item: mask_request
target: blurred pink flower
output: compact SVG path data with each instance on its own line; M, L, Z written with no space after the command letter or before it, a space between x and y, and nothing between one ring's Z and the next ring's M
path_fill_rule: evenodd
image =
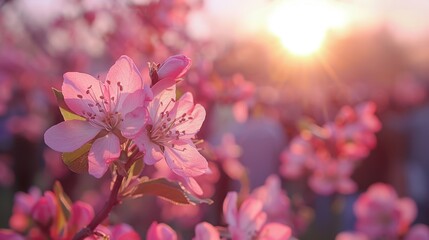
M403 198L399 199L394 189L389 185L381 183L371 185L368 190L359 197L354 205L354 210L357 220L356 226L357 230L365 234L372 239L381 238L386 238L391 239L403 234L407 231L409 226L416 216L416 206L413 200L409 198Z
M252 198L247 198L242 204L238 210L237 207L237 192L229 192L226 197L223 204L223 211L225 219L228 225L228 229L232 239L235 240L246 240L256 236L256 235L261 229L265 222L267 217L265 211L264 213L262 209L264 204L260 201Z
M70 217L67 222L67 225L64 231L63 235L67 238L71 238L78 232L83 228L87 226L93 218L94 216L94 211L91 205L88 204L84 202L78 201L74 203L73 204L71 208Z
M270 175L266 180L265 185L257 188L251 193L251 196L256 199L261 201L263 204L263 210L267 215L267 222L278 222L285 223L289 220L290 210L290 204L289 199L286 194L282 189L280 180L277 175Z
M414 225L406 235L404 239L407 240L428 240L429 238L429 228L427 225L421 224L416 224L418 225Z
M309 185L314 192L324 195L328 195L337 192L343 194L349 194L355 192L357 188L356 184L350 177L353 172L354 168L354 163L350 161L346 160L339 160L325 159L319 161L317 165L314 169L312 174L309 179Z
M228 176L233 179L240 179L245 173L246 170L239 160L239 158L241 155L241 150L240 146L236 143L234 135L230 134L231 133L227 133L223 135L220 145L213 148L216 158L221 164L223 169Z
M336 236L335 240L370 240L365 234L357 232L341 232Z
M269 224L264 225L261 231L258 236L257 240L286 240L290 238L291 236L291 229L285 225L278 223L267 223Z
M146 99L145 93L143 87L143 81L137 68L132 60L126 56L121 56L110 69L105 80L99 80L87 74L75 72L69 72L64 75L64 82L62 88L64 99L68 107L75 113L85 119L83 120L70 120L62 122L48 129L45 134L45 140L46 144L56 151L63 152L72 152L93 139L98 135L99 136L92 145L88 157L88 168L90 174L98 178L104 175L107 170L109 164L117 159L120 154L120 144L122 136L128 138L135 136L145 123L146 110L143 106Z
M298 178L302 176L310 158L312 158L314 154L313 149L309 140L303 136L298 136L293 138L288 148L283 151L280 157L282 164L280 170L281 175L288 178L293 179Z
M175 231L169 226L163 223L161 223L153 222L149 228L146 237L147 240L177 240L177 235Z
M198 151L193 141L205 118L205 110L201 105L195 104L191 93L185 93L180 99L176 101L176 85L172 84L170 79L164 79L156 84L152 87L154 98L148 105L149 117L146 127L138 134L134 140L141 151L145 153L144 163L151 165L161 160L165 160L171 170L176 174L183 177L192 188L196 183L193 177L209 172L207 161ZM198 188L192 189L198 192Z
M191 240L220 240L220 235L218 231L214 226L207 222L204 222L197 224L195 228L195 237Z
M41 196L40 190L36 188L31 188L29 193L19 192L15 194L14 203L12 213L12 215L9 220L9 224L12 229L22 233L28 227L31 222L31 218L30 217L32 213L33 208Z
M57 212L57 202L54 193L49 191L46 191L42 197L40 197L32 209L31 214L32 219L34 220L39 224L44 227L48 227L52 222Z
M137 232L130 226L127 224L119 224L110 228L111 230L111 238L109 239L116 240L139 240L141 239Z

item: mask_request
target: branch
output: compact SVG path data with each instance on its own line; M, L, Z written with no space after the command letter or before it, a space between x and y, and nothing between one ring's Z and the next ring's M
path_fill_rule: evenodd
M97 213L97 214L88 225L88 226L84 228L76 234L73 238L73 240L81 240L88 236L92 235L96 227L103 221L107 218L113 207L119 203L118 198L118 193L120 189L124 177L117 173L116 177L111 193L108 200L103 207L100 212Z

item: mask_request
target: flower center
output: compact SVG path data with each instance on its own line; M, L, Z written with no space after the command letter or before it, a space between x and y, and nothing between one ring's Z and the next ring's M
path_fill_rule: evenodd
M162 146L174 147L174 142L181 139L182 137L186 135L186 131L182 128L185 123L192 120L193 118L190 114L184 113L179 116L172 116L169 110L166 110L170 104L176 104L176 101L174 99L170 99L170 101L165 105L161 100L160 107L164 107L164 110L160 114L160 116L154 124L155 125L148 125L147 129L149 133L150 139L155 143Z
M96 126L104 128L108 131L111 131L116 128L119 123L124 120L123 119L120 114L117 110L119 98L123 91L123 87L120 82L117 82L116 86L112 86L110 79L103 82L99 81L99 86L101 94L100 96L97 96L91 84L84 93L89 97L85 99L93 100L85 103L89 107L87 111L82 111L81 117L82 116L92 124ZM78 98L83 100L83 95L77 95Z

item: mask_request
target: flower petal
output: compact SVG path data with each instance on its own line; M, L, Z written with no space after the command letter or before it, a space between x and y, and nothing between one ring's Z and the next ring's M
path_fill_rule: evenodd
M183 177L184 180L187 187L188 186L195 194L200 195L204 194L203 193L203 191L201 187L196 180L192 177Z
M223 205L223 212L225 220L228 223L229 227L233 227L233 228L237 226L237 199L238 197L236 192L228 192L227 196L225 198Z
M207 222L203 222L196 225L195 230L195 238L194 236L193 240L220 240L220 237L219 232L214 226Z
M93 126L87 121L75 120L68 120L70 121L65 121L53 126L46 131L44 135L45 143L51 148L57 151L62 152L72 152L76 150L95 137L99 133L101 129Z
M161 116L161 112L170 111L174 106L176 99L176 88L175 84L163 84L167 82L165 81L161 81L154 85L152 89L153 93L153 98L152 102L149 103L148 107L150 116L153 122L158 122L158 118Z
M178 131L181 133L184 132L184 135L181 136L181 138L188 139L193 138L200 129L203 122L206 114L205 110L202 106L198 104L194 105L193 97L191 93L187 92L177 101L173 109L171 109L171 115L175 118L183 118L178 125L173 128L173 132Z
M178 175L183 176L198 176L203 174L209 171L208 164L207 160L200 154L193 143L182 142L176 141L174 147L165 147L165 155L166 161L171 170Z
M124 115L133 111L137 108L142 107L143 107L145 103L146 93L146 92L143 88L132 93L126 95L126 96L121 106L117 108L117 111Z
M129 113L125 115L122 122L120 124L119 129L120 129L123 136L127 138L131 138L135 136L138 132L140 132L142 128L146 122L147 115L147 111L145 107L140 107Z
M109 164L120 156L120 144L119 139L114 133L110 133L102 137L97 139L93 144L89 152L88 157L88 172L92 175L97 178L101 178L107 170Z
M119 108L123 107L123 105L126 96L123 96L123 94L127 94L135 92L135 91L143 89L143 79L138 69L134 63L132 59L126 56L121 56L109 70L106 77L106 82L110 81L109 87L110 89L110 93L113 94L118 93L119 97L118 104Z
M149 165L152 165L161 160L165 158L159 146L151 141L148 136L148 134L146 130L145 130L141 132L133 139L140 151L144 152L145 154L144 158L144 162Z
M258 239L261 240L282 240L289 239L291 236L291 231L290 227L287 226L279 223L270 223L265 225L262 229Z
M240 228L244 230L244 229L255 228L254 231L259 231L259 228L265 223L266 217L259 214L262 213L263 203L259 200L258 200L251 198L247 198L242 204L239 211L239 220Z
M65 101L68 107L75 113L82 116L84 112L87 113L87 112L94 113L94 109L89 106L95 105L97 101L101 101L99 96L103 96L103 92L101 88L100 81L90 75L84 73L74 72L68 72L63 75L64 81L62 87L62 92Z

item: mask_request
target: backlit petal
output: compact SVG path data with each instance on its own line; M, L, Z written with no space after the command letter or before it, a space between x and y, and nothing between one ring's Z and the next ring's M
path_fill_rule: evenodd
M97 139L93 144L89 152L88 159L88 172L92 175L97 178L101 178L107 170L109 164L118 158L120 154L120 144L119 139L114 133L110 133L102 137Z
M177 144L173 147L165 147L165 155L166 161L171 170L175 173L181 176L198 176L203 174L209 171L207 160L200 154L193 143L187 143L185 142L181 143L175 142L179 144Z
M100 98L103 94L100 83L100 81L90 75L84 73L74 72L68 72L63 75L64 81L62 87L62 94L64 95L64 99L68 107L75 113L82 116L84 112L97 113L96 108L90 106L91 104L95 106L96 102L101 100Z
M70 121L65 121L53 126L46 131L44 135L45 143L51 148L57 151L62 152L72 152L76 150L95 137L99 133L101 129L93 126L87 121L75 120L68 120Z

